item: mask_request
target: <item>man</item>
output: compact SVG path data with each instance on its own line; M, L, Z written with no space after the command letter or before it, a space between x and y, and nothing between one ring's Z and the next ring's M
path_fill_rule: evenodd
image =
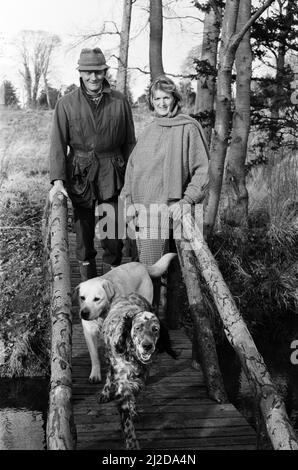
M111 89L106 77L107 65L103 54L100 48L82 49L78 63L78 68L80 75L80 87L59 100L55 110L52 130L50 154L50 177L52 185L49 196L51 202L55 193L61 192L70 197L74 210L74 224L76 235L76 254L79 261L82 281L97 276L95 260L96 252L94 246L95 224L95 203L108 203L114 212L112 233L116 234L101 240L103 251L103 262L106 269L121 264L123 241L117 238L117 205L118 196L123 185L125 169L128 157L135 143L135 135L131 109L125 97L119 92Z

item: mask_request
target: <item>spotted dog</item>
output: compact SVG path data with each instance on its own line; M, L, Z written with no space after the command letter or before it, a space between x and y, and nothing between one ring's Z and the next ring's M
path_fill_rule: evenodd
M152 311L152 307L144 297L136 293L116 298L112 303L108 314L103 323L103 334L109 365L106 381L102 391L97 398L100 403L105 403L115 398L119 399L119 408L126 449L138 449L139 445L136 436L133 419L136 413L136 394L144 387L149 371L152 356L155 351L165 351L173 357L177 358L176 352L172 349L168 332L164 326Z
M154 265L148 267L138 262L132 262L121 265L111 270L105 274L80 283L76 288L76 292L78 295L81 319L85 338L91 360L91 372L89 378L90 382L101 382L101 373L100 360L98 354L98 339L103 319L106 315L112 300L119 295L127 295L133 292L140 294L150 303L152 303L153 297L153 287L152 278L160 277L168 268L171 261L176 255L175 253L168 253L160 258Z

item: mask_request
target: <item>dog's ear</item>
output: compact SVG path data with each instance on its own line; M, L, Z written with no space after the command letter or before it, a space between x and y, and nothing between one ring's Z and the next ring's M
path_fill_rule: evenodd
M112 282L106 279L102 279L104 280L101 280L101 284L105 291L107 295L109 301L113 298L115 294L115 290Z
M177 352L172 349L171 341L169 333L167 328L164 323L160 320L160 332L158 340L156 344L156 349L158 353L167 352L172 358L177 359L179 355Z
M79 294L80 284L76 285L78 286L75 286L72 292L72 300L73 302L77 300L79 296Z
M117 342L115 345L115 349L117 353L121 354L125 353L125 352L127 348L127 341L130 335L131 330L132 326L132 318L127 315L126 315L123 320L121 331Z

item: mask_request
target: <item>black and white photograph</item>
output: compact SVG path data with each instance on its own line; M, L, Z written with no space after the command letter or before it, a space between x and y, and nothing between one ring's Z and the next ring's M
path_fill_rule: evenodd
M13 0L1 5L0 34L0 449L25 459L33 451L40 459L68 457L81 463L125 467L178 465L193 467L219 455L219 460L246 452L240 463L263 450L265 458L277 450L298 451L298 3L293 0ZM43 453L52 450L80 451L75 453Z

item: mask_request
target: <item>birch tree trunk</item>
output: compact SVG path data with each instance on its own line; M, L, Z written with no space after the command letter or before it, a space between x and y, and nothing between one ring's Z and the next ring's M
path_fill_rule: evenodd
M46 96L47 101L48 109L52 109L52 105L51 104L49 88L48 81L46 75L43 76L44 82L44 84Z
M207 65L210 69L210 73L206 72L205 74L199 72L197 83L197 90L194 110L195 114L200 114L200 121L204 129L207 141L210 146L213 123L214 104L217 57L217 51L220 31L221 17L221 7L217 7L214 2L210 2L210 9L205 13L202 48L201 61L205 61L205 69Z
M150 67L151 81L152 81L158 76L164 74L164 71L162 57L162 51L163 29L163 21L162 0L150 0L150 14L149 18L150 28L149 55L149 63Z
M205 215L205 224L207 237L213 229L218 208L223 176L225 159L226 155L230 125L231 99L231 75L235 54L235 50L231 46L231 39L235 31L238 13L239 0L233 1L227 0L224 14L219 55L219 62L217 84L216 109L216 117L214 130L214 134L212 138L210 153L210 178L208 200Z
M216 108L216 114L214 134L212 138L210 157L210 181L208 198L205 216L205 221L206 237L212 232L214 226L217 213L222 185L224 168L230 130L231 112L231 74L236 52L240 42L250 27L256 20L274 0L267 0L263 6L256 12L237 34L236 29L240 0L227 0L224 14L220 49L219 54L219 61L217 85Z
M34 79L32 93L32 107L36 108L35 107L37 106L37 98L39 87L41 72L38 72L35 68L34 73Z
M227 158L225 185L226 206L224 216L225 221L234 226L247 226L248 208L248 192L246 187L245 172L245 163L247 151L247 144L250 127L250 88L251 78L252 56L250 41L250 30L244 36L240 43L236 52L236 92L235 109L233 119L232 138ZM248 22L251 15L251 0L240 0L237 27L237 32L241 31L244 25Z
M123 0L123 11L122 24L120 36L120 47L119 54L117 75L116 79L117 85L117 89L125 95L127 91L127 65L128 59L129 41L131 18L132 4L132 0Z
M29 64L29 55L23 42L22 44L21 42L20 52L22 60L23 70L20 71L20 73L23 78L24 82L24 86L26 94L26 107L30 108L31 107L32 99L32 77Z
M26 93L26 106L29 108L31 108L32 104L32 78L30 70L28 65L24 62L24 73L23 71L24 82Z
M282 86L281 81L282 83L282 78L285 65L285 60L286 48L285 44L279 43L276 61L276 69L275 84L274 89L275 87L275 92L272 98L271 114L271 118L275 120L279 119L279 114L281 101L280 98L282 95L281 90ZM273 138L276 136L274 131L271 136Z

